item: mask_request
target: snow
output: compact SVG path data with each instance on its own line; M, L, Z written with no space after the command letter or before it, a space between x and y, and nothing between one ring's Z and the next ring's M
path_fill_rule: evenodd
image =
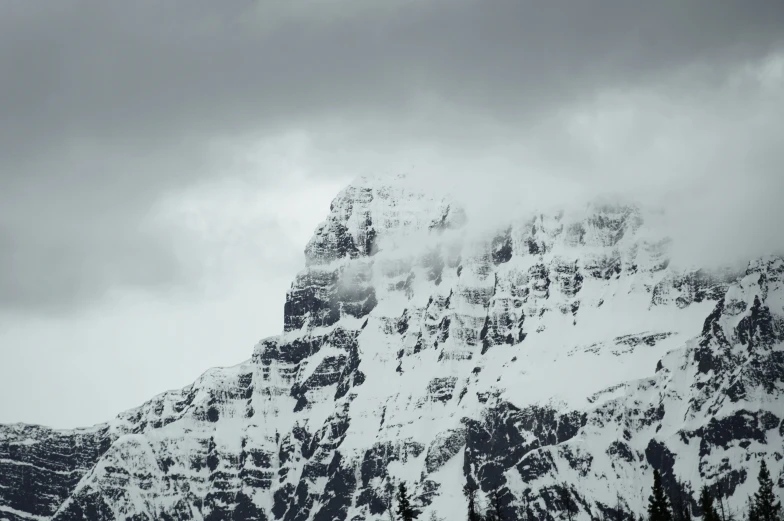
M17 516L24 519L31 519L41 521L48 519L46 517L33 515L22 511L17 510L11 507L4 505L0 505L0 515L1 516L3 512ZM9 518L4 517L0 517L0 519L0 521L10 521Z
M111 490L113 512L121 518L142 512L154 517L184 500L197 520L205 514L193 502L218 490L214 482L218 473L230 497L240 490L251 490L254 503L269 513L277 490L305 483L314 500L309 516L327 507L328 474L311 474L316 463L328 467L337 450L361 484L363 459L371 449L385 447L394 455L370 486L406 481L419 494L426 480L438 484L430 505L423 508L423 520L433 512L445 520L465 515L463 446L431 472L425 462L430 449L465 427L464 419L481 420L494 404L507 403L521 410L538 407L583 414L589 419L573 438L533 449L502 472L517 507L529 488L535 503L545 506L541 491L565 481L596 510L598 504L615 505L618 493L634 512L642 513L652 470L644 455L651 439L662 443L677 456L673 473L696 489L713 479L723 460L755 477L759 459L744 460L746 452L764 456L784 443L776 428L765 432L765 443L754 441L744 448L736 441L700 457L699 440L685 438L715 418L726 418L742 410L765 410L784 418L782 395L751 385L743 401L721 400L731 382L750 370L748 349L733 339L732 355L740 361L731 376L698 373L694 359L706 318L714 311L717 300L699 295L689 278L696 273L667 266L667 239L656 234L656 216L632 206L591 206L553 215L533 214L511 223L507 236L513 254L502 262L492 259L492 244L505 230L461 232L461 217L445 197L418 193L403 179L364 178L341 192L308 247L327 245L343 227L357 245L375 235L375 254L335 259L313 255L294 287L308 272L340 272L346 281L360 272L374 289L377 304L367 316L353 317L344 312L336 324L324 325L308 314L302 327L258 343L252 359L235 367L209 370L191 386L160 395L107 424L117 440L82 479L73 494ZM726 310L717 323L730 337L757 297L762 298L778 318L784 314L784 260L774 257L752 262L746 275L718 274L706 284L721 285ZM335 383L306 390L307 404L299 409L290 389L312 377L325 359L349 357L349 351L325 341L300 363L288 363L274 357L297 340L323 338L339 330L355 332L363 382L337 398ZM551 458L556 469L525 482L519 470L545 455ZM244 472L270 473L270 488L251 487L243 481ZM755 485L752 477L739 485L730 502L737 509ZM357 504L359 490L353 491L347 517L379 518ZM614 442L627 444L633 458L627 462L611 456L607 448ZM209 445L219 460L214 469L192 463L205 456ZM480 333L487 323L499 327L499 340ZM694 385L705 380L720 385L712 394ZM662 405L664 417L652 421L644 415ZM266 454L267 461L255 463L250 451ZM784 464L768 459L775 476ZM454 225L440 231L432 225L442 222ZM582 511L577 519L587 520L590 512ZM39 441L28 437L19 443L31 444Z

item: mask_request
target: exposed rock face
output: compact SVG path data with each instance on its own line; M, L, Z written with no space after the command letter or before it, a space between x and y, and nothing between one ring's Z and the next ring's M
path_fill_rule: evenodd
M452 203L412 190L403 180L364 180L338 194L329 215L306 247L307 265L287 293L283 334L259 342L250 360L235 367L210 370L191 386L161 395L103 425L84 430L62 431L23 425L0 426L0 519L266 520L313 521L384 519L395 484L405 479L421 512L451 519L464 514L463 483L478 484L481 496L497 488L511 520L526 507L537 518L554 519L563 508L560 491L566 485L582 520L613 513L618 494L630 510L642 514L655 467L671 495L683 494L682 481L695 490L719 481L732 507L740 507L752 489L760 461L765 458L779 486L784 485L784 259L772 257L752 261L745 273L678 272L669 266L666 240L653 236L642 211L632 206L593 206L580 212L533 216L475 241L462 232L467 216Z

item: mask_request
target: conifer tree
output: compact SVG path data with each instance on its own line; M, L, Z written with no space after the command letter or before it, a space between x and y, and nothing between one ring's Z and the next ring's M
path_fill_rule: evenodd
M620 493L621 492L616 491L616 503L614 509L613 515L611 521L627 521L625 520L635 521L634 515L627 511L625 503Z
M781 521L781 504L776 499L773 489L773 482L764 460L763 459L758 476L759 487L758 492L754 494L753 505L753 510L757 517L758 521Z
M398 487L398 492L397 496L398 506L397 512L399 521L412 521L418 516L411 506L407 490L405 483L401 482Z
M749 497L748 502L748 521L759 521L759 517L756 511L755 505L754 501L752 497Z
M574 514L573 511L573 501L569 491L567 483L563 482L559 490L559 498L566 513L567 518L569 521L573 521Z
M700 507L702 511L702 521L718 521L718 516L714 506L714 499L707 486L703 486L700 495Z
M671 504L673 517L674 521L691 521L691 514L690 509L692 498L692 493L690 485L677 480L676 485L675 497L671 498Z
M654 482L652 488L652 493L649 497L648 511L649 521L672 521L672 515L668 499L661 483L661 477L659 471L654 469Z
M467 517L468 521L481 521L481 516L478 511L476 503L476 496L477 488L475 485L467 484L464 487L464 494L468 500Z

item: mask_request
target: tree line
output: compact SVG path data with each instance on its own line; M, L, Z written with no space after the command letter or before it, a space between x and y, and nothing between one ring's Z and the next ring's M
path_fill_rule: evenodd
M784 521L781 504L777 499L773 490L774 485L765 461L762 461L757 479L758 483L758 491L748 498L747 511L744 517L745 521ZM648 521L690 521L691 515L687 505L681 506L681 510L675 508L663 490L660 473L654 469L654 480L651 494L649 498L647 507ZM698 503L702 512L702 521L736 521L735 516L732 512L725 512L723 499L715 497L708 486L703 486L700 492Z
M774 492L774 485L767 466L763 460L757 479L759 489L749 498L747 510L742 518L738 519L734 513L725 508L723 498L715 493L707 486L703 486L699 495L698 502L702 521L784 521L781 504L777 499ZM618 519L632 521L692 521L692 516L689 498L690 493L686 492L686 498L681 494L675 498L669 498L663 487L660 473L654 469L653 483L647 506L647 520L643 515L637 520L631 512L624 512L623 504L619 494L615 509ZM480 507L478 499L478 487L474 484L466 484L463 491L467 501L466 521L540 521L527 501L520 510L503 506L500 490L493 490L489 495L488 506L484 510ZM419 517L420 511L413 506L406 484L401 481L396 492L397 507L394 513L390 501L389 508L390 521L413 521ZM558 488L558 498L562 507L560 517L565 521L574 521L574 517L579 510L565 483ZM436 521L436 514L431 514L431 520Z

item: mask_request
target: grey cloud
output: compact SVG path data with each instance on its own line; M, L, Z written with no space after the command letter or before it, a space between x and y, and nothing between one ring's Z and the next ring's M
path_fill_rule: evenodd
M573 1L538 2L438 0L370 4L337 0L295 9L282 3L242 1L106 2L71 0L48 5L25 2L4 2L0 30L0 308L58 309L81 306L118 284L153 288L179 282L185 270L171 246L173 230L150 230L149 211L163 197L222 174L219 162L228 158L212 153L213 142L303 130L319 135L320 145L374 152L378 159L412 145L430 145L439 153L465 155L466 147L480 156L500 142L499 153L513 141L539 142L557 156L581 155L553 146L564 134L546 129L561 112L588 103L607 90L662 89L683 100L698 99L734 70L782 45L784 6L779 0L759 0L752 5L728 0L683 2ZM253 172L260 184L276 182L276 171ZM354 167L348 157L342 171Z
M0 35L4 142L26 149L48 138L56 142L84 134L109 139L136 139L140 145L166 134L179 136L230 133L266 126L303 125L320 116L344 117L352 111L390 111L415 107L419 95L431 93L466 106L466 110L489 110L499 117L534 111L573 96L591 95L596 89L648 80L657 81L660 72L696 63L708 74L764 52L781 43L784 6L777 0L759 0L753 7L735 1L687 2L588 1L584 2L430 1L358 11L354 16L326 17L282 14L274 2L142 2L129 3L63 2L66 7L44 8L16 4L11 10L38 9L37 13L5 17ZM326 3L334 11L357 8L352 2Z
M0 181L0 282L0 309L53 312L74 311L117 283L149 288L169 286L179 280L181 269L172 246L172 238L151 227L147 215L156 199L174 188L178 177L173 173L163 182L158 180L148 183L150 170L164 172L171 168L193 172L187 161L140 160L128 152L112 153L107 147L91 146L82 150L46 156L47 150L41 150L42 158L31 160L31 164L6 165L5 174Z

